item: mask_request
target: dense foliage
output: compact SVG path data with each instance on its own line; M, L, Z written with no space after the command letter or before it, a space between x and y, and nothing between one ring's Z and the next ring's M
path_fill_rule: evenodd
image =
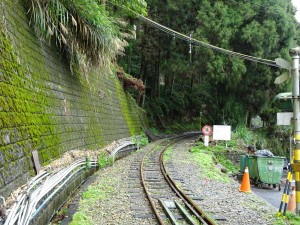
M139 20L137 14L146 15L155 21L181 33L222 48L249 55L273 60L279 57L289 60L289 49L300 44L299 26L294 17L295 11L290 0L240 0L194 0L186 1L162 0L31 0L26 0L32 22L40 36L46 40L55 40L58 45L73 58L78 55L84 55L86 59L94 64L103 65L118 62L122 67L122 71L119 75L125 86L132 86L131 92L136 95L138 103L146 108L151 122L158 127L166 129L178 130L182 129L182 123L188 129L199 128L199 115L202 115L200 124L228 124L234 127L249 125L252 116L258 115L270 126L274 125L274 114L276 110L270 103L276 94L283 91L288 91L289 85L285 84L274 86L274 80L282 71L269 66L236 58L181 40L174 35L163 32ZM269 127L263 132L273 136L279 131ZM116 57L124 54L126 49L125 57Z
M185 123L194 121L198 122L197 118L202 111L202 122L212 124L229 124L234 126L249 124L252 116L268 111L269 104L275 95L285 89L286 85L277 86L273 85L275 77L282 72L275 68L221 54L210 49L192 45L190 54L190 43L158 30L146 24L135 22L138 26L137 33L137 41L131 42L126 56L121 61L123 67L133 75L143 80L146 84L146 94L145 105L153 122L164 128L176 120ZM169 0L165 1L157 0L148 0L148 17L159 23L199 40L227 49L249 55L273 60L279 57L289 60L289 48L299 45L299 28L294 17L295 10L290 1L282 0L255 0L251 1L221 0L201 0L181 1Z
M133 29L126 22L127 16L122 19L123 15L116 10L104 0L27 0L27 5L29 14L31 21L35 27L37 32L42 39L55 40L58 45L72 56L79 54L84 55L86 59L94 64L103 65L111 62L117 54L122 54L127 43L124 39L135 36L132 33ZM116 1L112 0L111 3L115 3L122 4L125 9L135 10L136 12L146 14L146 2L143 0L128 0ZM127 28L127 32L123 31Z

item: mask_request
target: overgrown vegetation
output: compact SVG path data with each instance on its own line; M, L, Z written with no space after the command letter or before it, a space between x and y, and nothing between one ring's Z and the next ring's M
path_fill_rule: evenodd
M296 225L300 224L300 216L298 215L294 215L296 214L287 211L286 214L286 219L281 218L283 217L278 217L275 223L272 224L275 225L285 225L287 224L292 225Z
M138 136L134 136L133 135L132 140L137 146L139 148L148 144L149 142L147 135L143 132Z
M273 148L274 144L274 139L268 139L266 134L262 131L252 131L247 128L243 127L238 127L232 134L231 140L227 142L223 141L215 141L211 142L209 146L204 146L203 141L198 141L195 145L190 151L193 154L192 159L199 163L199 165L207 178L221 180L226 182L227 179L223 180L222 174L219 169L216 169L216 164L221 164L225 168L227 173L237 173L239 169L239 165L235 165L231 159L228 156L235 153L238 155L247 152L247 146L251 144L252 145L256 146L257 149L268 149L272 151L274 155L288 157L288 151L282 152L278 146Z
M257 150L263 149L267 149L271 151L274 155L288 157L289 155L289 139L291 131L291 128L275 127L274 126L273 131L269 131L269 128L262 128L253 130L246 127L241 126L232 131L231 140L227 141L214 141L212 144L213 147L206 147L212 151L215 150L220 150L222 149L227 151L236 150L245 150L250 145L254 145Z
M115 191L116 191L115 186L115 185L117 181L113 178L108 178L110 179L106 179L106 182L98 183L94 183L93 185L89 186L88 190L82 194L82 199L80 203L79 209L73 217L73 219L70 225L92 225L92 219L90 219L94 216L92 215L90 209L96 207L98 201L104 200L108 198L113 196Z
M98 165L101 169L102 168L106 166L111 165L113 162L113 158L109 156L110 155L106 152L101 152L98 156Z
M263 127L259 129L252 130L246 127L238 127L232 132L232 136L231 140L226 143L228 147L234 149L245 149L249 145L254 145L257 150L263 149L267 149L272 151L274 155L289 157L289 140L291 132L291 127L283 127L275 126L273 127ZM226 142L221 142L217 144L225 146Z
M50 225L55 225L60 224L63 219L67 214L69 205L72 199L71 197L58 211L57 210L53 218L50 223Z
M71 69L73 63L77 63L83 58L86 63L90 63L102 66L109 65L115 60L117 55L124 55L124 47L128 44L126 40L135 38L135 32L132 25L127 22L128 17L124 14L123 10L134 10L145 15L146 13L146 2L143 0L137 0L109 1L112 3L107 3L106 0L26 0L31 23L34 25L36 31L41 38L49 41L54 40L66 55L70 57ZM110 4L115 4L123 7L122 11Z
M172 148L170 147L168 148L164 151L163 160L163 162L166 163L170 160L170 157L172 152Z
M203 149L199 146L196 146L191 149L192 156L191 159L195 161L199 166L200 167L204 177L208 179L219 180L223 182L229 182L229 178L221 173L220 170L215 167L215 164L213 160L213 153L205 150Z

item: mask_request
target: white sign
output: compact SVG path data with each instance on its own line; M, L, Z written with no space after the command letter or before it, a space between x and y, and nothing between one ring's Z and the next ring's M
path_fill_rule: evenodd
M213 140L231 140L231 126L225 125L214 125L213 128Z
M291 120L293 116L293 113L291 112L284 112L280 113L277 113L277 125L291 125Z

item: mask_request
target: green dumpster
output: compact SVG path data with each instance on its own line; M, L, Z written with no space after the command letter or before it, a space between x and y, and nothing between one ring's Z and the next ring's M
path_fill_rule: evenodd
M280 189L280 183L282 176L283 169L284 163L284 157L274 157L276 156L269 157L265 156L247 155L241 155L240 160L240 170L243 174L246 166L248 166L249 174L249 176L252 182L258 186L262 187L263 184L273 185L274 189L278 183L278 187L280 191L281 187Z
M243 173L245 169L246 165L247 156L245 155L241 155L240 158L240 172L242 172Z
M248 167L249 175L250 178L253 179L257 178L258 177L257 166L256 156L246 154L248 155L241 155L240 160L240 170L243 174L244 173L246 165Z
M258 174L258 178L261 183L271 184L275 185L280 183L282 176L283 169L284 163L284 157L269 157L257 156L257 164Z

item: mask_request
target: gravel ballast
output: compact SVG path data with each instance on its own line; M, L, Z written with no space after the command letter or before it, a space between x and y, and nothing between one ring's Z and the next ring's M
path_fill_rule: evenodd
M195 201L204 212L216 219L216 224L232 225L249 224L272 224L275 220L274 216L277 211L277 209L259 197L252 193L245 193L239 192L240 184L234 178L230 178L230 182L226 183L205 178L201 172L199 165L192 159L192 153L188 151L194 142L193 140L184 140L173 146L167 165L172 171L176 170L176 175L170 174L177 179L176 182L185 190L190 194L195 197ZM134 190L134 194L132 188L137 181L132 180L132 175L130 171L141 156L143 149L138 151L126 157L115 162L114 165L100 170L93 175L94 182L87 188L91 197L84 193L84 198L79 201L79 211L75 216L83 216L86 220L86 224L100 225L109 224L127 225L152 224L157 224L155 219L147 217L148 214L141 218L136 216L136 208L141 207L141 203L148 207L145 199L134 199L135 192L140 192L140 189ZM152 143L144 149L150 148L155 143ZM140 202L139 204L134 202Z
M278 210L267 202L253 193L247 193L239 192L240 183L233 178L230 178L230 182L226 183L214 180L209 180L201 173L201 169L193 159L192 154L186 149L191 147L195 143L191 140L190 144L184 143L178 144L171 155L170 161L173 167L177 169L177 174L184 180L183 186L186 186L196 194L194 195L201 197L202 201L196 201L199 206L203 211L216 218L225 219L220 221L216 220L217 224L232 225L237 225L246 224L250 225L265 224L272 224L275 220L274 216Z

